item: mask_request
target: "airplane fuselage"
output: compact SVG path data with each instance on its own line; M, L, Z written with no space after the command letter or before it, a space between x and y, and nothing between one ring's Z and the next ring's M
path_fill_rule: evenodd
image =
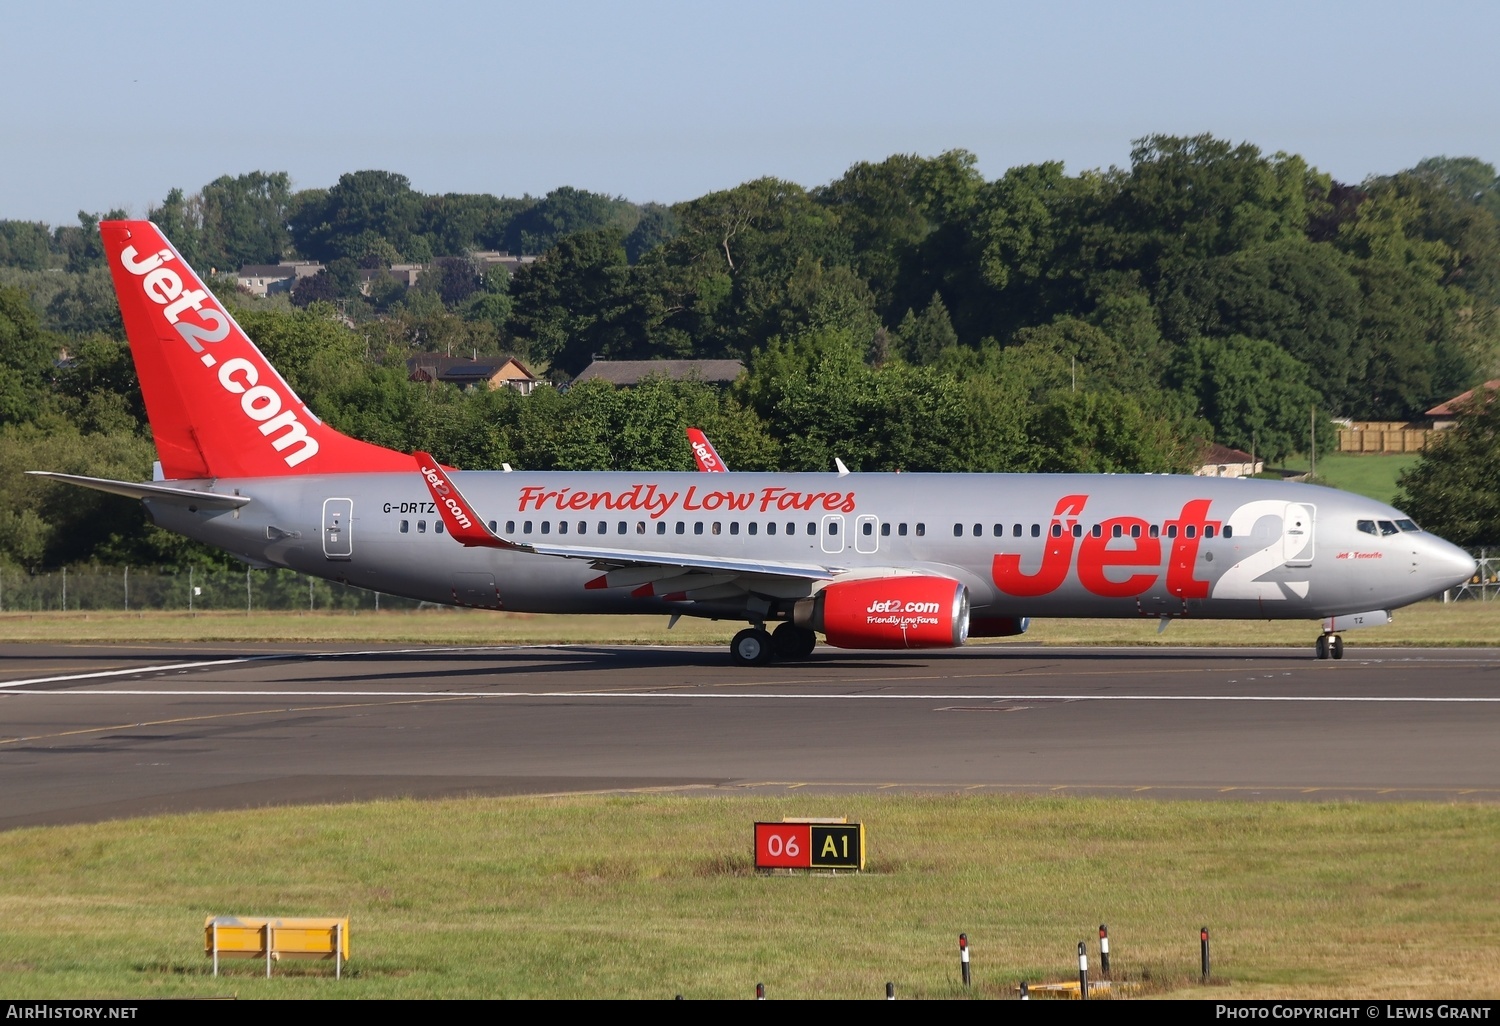
M145 500L159 524L262 563L426 601L535 612L658 612L742 618L755 602L788 603L817 589L817 577L745 584L733 576L673 571L669 564L685 555L826 568L827 581L902 572L950 577L968 588L977 636L988 622L1031 616L1316 618L1403 606L1449 586L1469 557L1380 502L1301 483L1161 475L729 474L454 472L453 481L497 534L517 543L661 554L663 565L602 577L597 561L513 550L464 548L443 530L443 519L419 474L374 473L217 480L212 490L253 498L237 511L201 511Z

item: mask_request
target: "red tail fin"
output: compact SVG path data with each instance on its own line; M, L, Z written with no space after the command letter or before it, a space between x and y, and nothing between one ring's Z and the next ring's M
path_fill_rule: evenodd
M143 221L105 221L99 227L164 474L169 479L410 470L409 456L345 436L318 420L270 364L152 222Z
M695 427L688 427L686 431L699 470L703 472L728 472L727 467L705 435L701 430Z

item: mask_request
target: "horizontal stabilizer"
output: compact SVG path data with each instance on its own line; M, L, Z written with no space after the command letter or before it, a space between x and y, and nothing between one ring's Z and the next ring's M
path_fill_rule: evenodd
M26 471L30 475L48 478L73 485L141 500L151 499L188 507L203 509L231 510L241 507L252 501L249 497L174 487L158 484L137 483L44 471Z

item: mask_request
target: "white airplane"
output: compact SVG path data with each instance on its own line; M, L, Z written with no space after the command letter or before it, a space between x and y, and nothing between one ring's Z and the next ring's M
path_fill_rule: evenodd
M970 637L1020 634L1033 616L1146 618L1321 619L1316 655L1340 659L1346 629L1389 622L1391 610L1456 585L1475 573L1475 560L1387 505L1335 490L1294 483L1156 475L733 474L606 472L454 472L421 453L402 453L353 439L327 426L299 399L153 223L109 220L99 225L166 480L138 484L51 473L53 479L140 499L157 525L218 546L257 567L280 567L384 592L453 605L540 612L655 613L745 621L730 647L733 661L747 665L810 655L819 632L836 647L894 649L960 646Z

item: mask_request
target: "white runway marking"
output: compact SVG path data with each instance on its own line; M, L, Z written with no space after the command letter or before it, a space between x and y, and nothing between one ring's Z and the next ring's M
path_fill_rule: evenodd
M0 681L0 689L10 689L50 683L58 683L125 676L185 672L189 669L211 667L217 667L273 661L310 660L370 656L478 651L500 651L494 646L454 646L438 648L428 647L404 649L389 649L337 652L305 653L301 652L273 653L215 660L186 662L6 681ZM514 648L535 648L548 646L514 646Z
M1156 695L883 693L879 694L790 693L694 693L677 690L627 692L605 691L414 691L158 689L103 689L86 691L14 690L9 694L86 697L356 698L505 699L618 699L876 701L1031 701L1052 702L1223 702L1378 704L1500 704L1500 697L1413 696Z

